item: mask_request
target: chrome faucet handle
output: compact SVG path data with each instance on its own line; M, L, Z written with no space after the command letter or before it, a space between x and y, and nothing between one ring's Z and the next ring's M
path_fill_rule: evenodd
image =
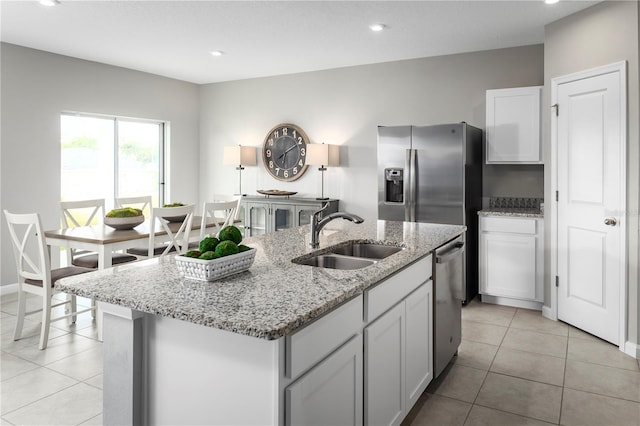
M329 205L328 201L327 203L324 203L323 207L318 210L314 212L314 215L318 214L326 209Z
M329 206L329 203L324 203L323 207L320 209L314 212L312 216L313 216L312 220L317 223L317 222L319 219L320 214Z

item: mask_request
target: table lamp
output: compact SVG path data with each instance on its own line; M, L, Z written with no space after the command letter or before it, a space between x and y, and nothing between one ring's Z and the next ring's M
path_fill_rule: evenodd
M318 169L321 173L322 186L321 187L321 197L315 199L320 200L328 200L329 198L324 196L324 173L327 169L326 166L339 166L339 145L324 144L309 144L307 147L307 155L306 162L311 165L318 165L322 166Z
M239 171L239 191L236 195L246 196L247 195L242 193L242 180L241 176L244 166L255 166L257 163L256 147L237 145L239 146L228 146L224 147L223 160L223 165L235 165L237 170Z

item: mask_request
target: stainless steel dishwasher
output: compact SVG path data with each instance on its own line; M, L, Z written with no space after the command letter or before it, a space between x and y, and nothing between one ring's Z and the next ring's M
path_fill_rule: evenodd
M434 263L434 281L435 285L434 310L434 378L440 375L457 351L461 341L461 316L462 300L464 296L464 279L463 256L465 248L463 237L459 236L435 250Z

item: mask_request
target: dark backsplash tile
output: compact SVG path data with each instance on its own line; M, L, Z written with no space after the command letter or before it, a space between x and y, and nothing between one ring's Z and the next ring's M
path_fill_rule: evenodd
M540 209L540 203L544 202L544 198L530 198L508 197L491 197L489 201L489 208L506 208L529 209Z

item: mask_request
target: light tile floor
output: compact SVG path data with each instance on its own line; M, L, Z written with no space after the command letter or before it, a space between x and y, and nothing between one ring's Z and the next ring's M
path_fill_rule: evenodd
M640 362L622 353L614 346L561 322L553 322L542 317L539 312L481 303L475 300L463 309L463 338L458 355L438 379L431 384L404 422L403 426L442 425L640 425ZM27 319L23 339L13 342L16 306L15 296L2 297L0 308L1 341L0 400L1 424L48 425L102 425L102 344L96 340L97 330L89 314L82 314L74 326L61 321L52 324L48 349L41 351L37 349L39 328L37 321ZM79 304L88 305L88 300L79 298ZM38 297L29 300L34 309Z
M26 318L21 341L12 341L16 319L17 298L14 294L2 297L0 305L0 350L0 425L102 425L102 345L97 339L97 329L90 313L81 314L75 325L68 324L66 319L52 323L47 350L38 350L40 326L37 314ZM27 310L38 309L41 298L34 296L27 300ZM90 300L78 298L78 305L89 306ZM58 307L52 312L59 315L63 307Z
M462 309L462 341L458 354L439 378L432 382L405 420L402 426L447 425L623 425L640 425L640 361L632 358L619 351L617 347L561 322L555 322L544 318L536 311L481 303L476 299Z

